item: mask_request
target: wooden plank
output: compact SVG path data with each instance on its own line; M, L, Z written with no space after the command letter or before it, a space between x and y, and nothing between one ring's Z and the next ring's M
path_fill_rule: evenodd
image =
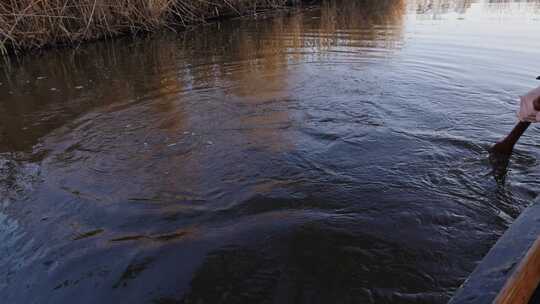
M529 250L524 258L496 298L495 303L500 304L528 304L537 287L540 282L540 238L537 239Z
M455 294L449 303L454 304L486 304L527 303L538 284L540 273L540 203L534 203L529 208L525 209L493 247Z

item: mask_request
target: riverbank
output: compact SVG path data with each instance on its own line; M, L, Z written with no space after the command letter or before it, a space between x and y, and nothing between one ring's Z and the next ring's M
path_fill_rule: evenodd
M125 34L134 34L154 31L166 27L176 29L204 22L210 19L249 14L268 9L274 9L292 5L301 2L297 0L214 0L208 1L198 0L122 0L22 0L18 1L0 1L0 53L5 54L57 45L77 45L81 42L109 38Z

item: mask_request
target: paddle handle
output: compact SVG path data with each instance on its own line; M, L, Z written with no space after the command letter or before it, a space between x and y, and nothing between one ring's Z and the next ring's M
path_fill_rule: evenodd
M513 149L515 145L519 139L531 124L530 122L519 121L513 129L505 138L498 142L491 148L491 152L499 154L508 156L512 154Z

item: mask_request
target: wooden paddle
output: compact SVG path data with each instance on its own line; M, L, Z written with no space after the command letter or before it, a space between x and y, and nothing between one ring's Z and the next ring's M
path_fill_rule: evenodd
M530 122L524 122L520 121L506 137L491 147L490 152L504 157L504 156L508 157L512 154L514 146L522 135L530 125ZM536 105L535 108L536 110Z
M494 154L497 156L505 157L509 158L511 156L513 149L515 145L519 139L530 125L530 122L525 122L519 121L513 129L505 138L498 142L490 149L490 153ZM540 111L540 97L534 101L534 107L536 111ZM535 79L540 80L540 75Z

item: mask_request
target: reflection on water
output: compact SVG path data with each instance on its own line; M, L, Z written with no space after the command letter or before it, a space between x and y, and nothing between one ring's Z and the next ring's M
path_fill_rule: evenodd
M526 16L534 17L540 8L540 3L536 1L492 0L417 0L407 2L410 10L414 10L418 17L426 17L439 15L443 16L450 13L456 13L469 16L480 15L503 15L522 18Z
M8 303L260 303L444 303L523 208L534 200L538 188L536 164L539 156L538 130L531 128L516 149L505 180L492 171L486 149L514 125L515 97L537 84L540 13L540 2L438 1L335 1L291 12L210 24L191 31L131 41L125 40L87 45L78 50L52 51L3 66L0 83L0 288Z

